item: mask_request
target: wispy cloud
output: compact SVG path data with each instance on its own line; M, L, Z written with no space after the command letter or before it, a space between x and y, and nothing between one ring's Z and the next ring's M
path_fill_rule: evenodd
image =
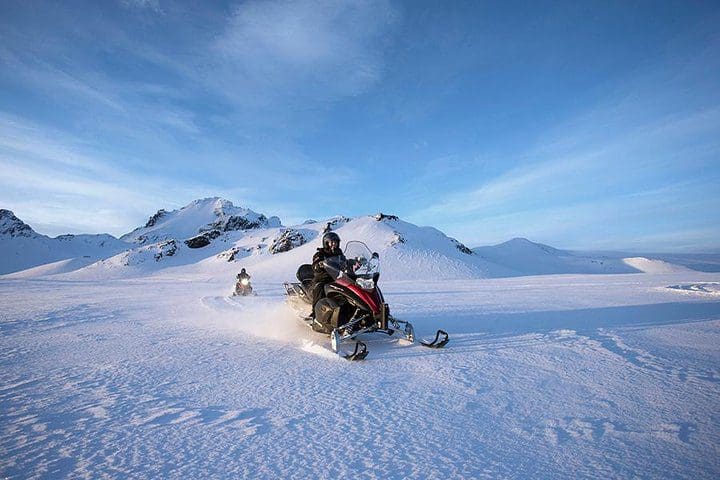
M209 153L189 155L199 162L198 168L202 175L188 177L184 172L160 165L140 170L130 162L67 132L34 123L0 112L0 206L13 210L24 220L43 233L54 235L65 233L91 233L106 232L118 235L125 233L145 221L146 217L160 208L177 208L196 198L222 196L239 204L270 215L288 216L293 219L304 219L309 214L296 204L278 201L274 190L279 183L286 192L296 190L298 196L306 196L308 191L320 191L330 177L335 185L326 192L351 180L355 173L341 166L331 167L304 159L288 169L278 157L275 166L272 160L281 153L246 151L239 158L220 147L216 157ZM268 163L258 160L258 165L250 166L243 157L271 159ZM304 175L308 175L313 181L297 182ZM203 166L203 155L210 155L207 166Z
M110 20L99 5L90 4L85 12L73 12L51 3L46 6L56 20L49 25L33 17L35 28L9 23L2 25L7 41L0 48L0 61L5 67L0 77L43 101L50 111L63 111L62 123L24 117L24 108L8 109L23 126L31 125L39 131L19 133L4 117L2 140L7 158L33 158L37 165L78 162L87 170L97 168L95 155L89 160L79 153L97 147L108 164L123 164L137 175L157 175L172 171L171 179L190 175L216 186L214 191L231 190L233 174L245 186L273 182L287 192L296 191L310 197L332 177L331 191L357 179L357 172L346 166L325 164L309 157L294 139L322 120L325 101L331 101L370 88L380 75L384 63L379 47L397 15L390 2L383 0L368 2L294 2L274 1L242 2L224 17L185 4L136 1L123 2L129 14L145 15L141 10L165 13L137 19L145 26L139 34L130 24ZM266 189L257 189L256 201L272 203L273 195ZM179 41L156 41L166 31ZM56 132L54 141L39 132L47 128ZM113 62L98 62L111 50ZM197 23L186 22L188 15L198 15ZM28 30L41 31L41 36L29 36ZM212 169L198 169L199 164L212 165ZM79 20L83 29L71 27Z
M190 182L167 176L142 175L116 165L113 160L94 150L84 142L65 133L2 115L0 121L0 198L4 208L16 209L24 220L52 235L71 232L93 233L103 231L119 235L138 225L142 220L157 209L181 206L183 202L205 196L226 194L224 189L204 184L200 181ZM253 190L236 187L231 190L236 199L252 195ZM95 212L105 212L99 216Z
M161 4L160 0L121 0L121 4L127 8L131 8L146 9L151 10L157 13L164 13L163 9L161 8Z
M594 194L601 198L618 190L643 188L643 178L650 179L676 171L692 171L714 163L720 151L720 140L714 135L720 131L720 107L670 116L641 125L619 127L610 132L598 128L593 135L563 129L563 136L574 141L550 141L517 156L528 160L473 189L448 195L441 201L415 213L416 216L437 215L450 211L463 215L484 214L526 201L528 207L567 201L575 197L584 197ZM675 180L670 176L668 182Z
M705 108L644 116L636 112L638 105L619 107L615 104L609 108L599 108L546 133L545 141L531 150L517 154L516 166L474 188L441 196L440 200L409 215L411 219L440 226L471 244L492 243L521 235L570 247L651 246L651 242L677 242L665 248L688 249L689 235L678 235L678 228L707 233L709 229L720 235L720 229L710 225L720 225L719 201L713 191L720 178L717 160L720 156L720 106L710 104ZM695 249L708 245L704 238L695 237ZM662 220L669 216L674 219L671 223Z
M367 2L322 0L318 1L254 0L240 4L234 11L222 35L216 40L215 49L221 61L218 67L225 77L233 80L235 88L228 90L249 100L265 102L278 98L288 101L289 97L332 99L336 97L357 94L380 79L383 62L380 48L389 29L398 18L397 10L386 0L372 0Z
M670 242L679 237L678 231L715 233L704 238L695 237L696 247L714 242L720 235L720 224L714 221L716 206L709 194L720 178L704 178L674 184L666 187L595 199L585 202L570 202L564 205L538 205L515 209L506 209L505 213L483 216L479 231L477 222L458 222L451 225L448 230L461 238L479 238L470 245L498 243L506 240L512 236L522 236L564 248L643 248L645 241L653 240L666 249L687 248L680 245L659 242L662 238Z

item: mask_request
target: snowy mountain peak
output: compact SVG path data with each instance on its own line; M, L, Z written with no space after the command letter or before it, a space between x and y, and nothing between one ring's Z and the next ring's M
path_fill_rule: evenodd
M534 242L522 237L517 237L510 240L494 246L493 248L500 250L504 250L516 253L541 251L547 254L554 255L563 255L565 252L543 244Z
M503 243L506 244L527 245L535 245L535 242L533 242L526 238L522 237L515 237Z
M38 235L31 227L15 216L12 211L4 209L0 209L0 235L6 235L10 237L33 237Z
M188 209L210 209L218 215L222 215L229 211L237 208L230 201L220 197L208 197L201 199L197 199L191 202L187 205L181 208L181 210Z
M218 197L213 197L206 200L214 200L215 211L220 213L235 208L233 204L228 200Z
M231 201L218 197L211 197L195 200L178 210L168 211L162 209L149 218L145 226L136 229L120 238L133 243L144 245L175 239L180 240L190 239L201 235L210 236L208 241L226 232L259 228L280 227L281 223L278 217L269 217L246 208L234 206Z

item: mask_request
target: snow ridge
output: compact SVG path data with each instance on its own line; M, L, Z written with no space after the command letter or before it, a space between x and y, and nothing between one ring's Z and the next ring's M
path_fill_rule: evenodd
M242 267L278 273L291 280L298 266L310 261L323 233L330 228L342 237L342 247L350 240L362 241L381 256L384 279L467 279L559 274L662 273L687 270L675 264L675 257L669 262L653 256L632 258L624 254L596 254L561 250L523 238L516 238L497 245L470 249L457 240L432 227L415 225L390 214L381 213L353 218L340 215L325 219L307 221L295 226L283 226L278 217L268 217L247 208L234 206L230 201L217 197L196 200L177 210L158 210L144 225L117 239L109 235L63 235L53 239L38 234L8 210L0 210L0 247L5 254L0 262L0 275L32 268L19 276L34 276L73 272L72 278L97 278L144 276L169 268L189 268L211 275L228 275ZM709 264L710 260L704 256L702 264ZM53 264L45 268L33 268L46 264Z

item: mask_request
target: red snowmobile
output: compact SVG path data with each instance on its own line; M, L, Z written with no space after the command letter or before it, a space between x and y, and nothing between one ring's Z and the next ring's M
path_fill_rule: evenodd
M414 329L410 323L392 316L378 286L379 272L379 257L377 253L372 253L365 243L350 240L346 245L344 256L331 257L323 261L323 266L334 281L325 285L325 296L316 303L314 310L314 317L310 315L303 316L304 322L314 330L330 335L332 350L338 354L341 343L355 340L354 352L343 357L352 360L363 360L368 354L367 346L355 338L361 334L379 332L389 335L400 334L411 342L415 341ZM312 304L311 293L311 285L314 274L311 265L305 264L299 267L296 275L299 282L284 283L289 302L299 310L307 311ZM441 348L449 342L449 336L444 330L438 330L433 341L429 342L421 341L421 345L432 348Z

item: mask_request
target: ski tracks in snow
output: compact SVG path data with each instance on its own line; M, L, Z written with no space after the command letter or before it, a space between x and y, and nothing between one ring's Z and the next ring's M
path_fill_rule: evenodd
M600 329L595 337L602 347L611 352L616 354L632 365L645 370L656 373L660 379L670 377L681 382L686 382L690 381L720 383L720 368L709 369L695 367L691 365L684 365L676 360L655 355L642 348L629 346L617 332Z
M588 444L610 453L607 457L620 459L621 445L649 445L659 440L694 451L703 450L709 455L714 446L699 443L698 433L713 436L718 434L707 417L699 424L695 415L678 412L674 415L641 409L628 418L627 411L636 409L636 405L653 404L657 394L680 404L691 395L693 403L706 406L708 415L720 405L717 399L719 373L717 369L705 368L675 358L654 354L638 346L631 346L624 340L625 330L600 329L580 332L568 329L543 333L529 333L518 335L469 334L456 336L455 346L468 358L456 358L446 371L446 383L456 398L466 398L463 408L470 415L480 418L489 412L495 417L514 419L513 431L533 444L544 443L550 456L553 449L563 449ZM599 463L588 465L575 465L578 475L596 476L606 470L609 476L618 475ZM654 386L639 391L627 386L635 383ZM538 397L554 400L542 402L543 408L534 409ZM484 418L483 423L493 425L494 418ZM661 331L674 327L657 327Z
M694 283L685 283L670 285L664 288L674 291L690 294L699 295L720 296L720 282L696 282Z

